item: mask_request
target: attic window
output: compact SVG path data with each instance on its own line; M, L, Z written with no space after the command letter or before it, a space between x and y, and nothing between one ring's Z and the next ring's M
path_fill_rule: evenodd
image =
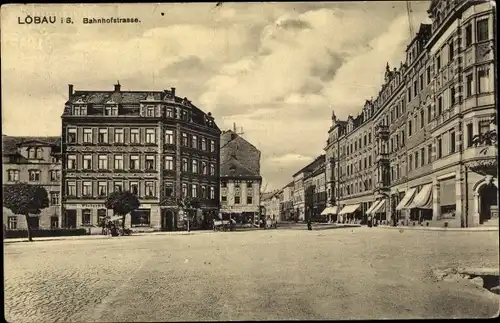
M73 115L87 115L87 109L86 105L75 105L73 108Z

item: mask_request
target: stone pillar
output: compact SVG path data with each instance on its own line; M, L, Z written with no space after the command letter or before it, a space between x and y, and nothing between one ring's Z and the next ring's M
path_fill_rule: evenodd
M433 215L432 220L435 221L439 220L440 216L440 186L439 182L435 176L433 179L432 197L433 195Z
M473 202L472 216L472 220L470 224L472 224L469 226L475 227L479 226L480 222L480 213L481 198L478 192L474 192L473 194L474 204Z
M463 205L462 186L463 180L461 172L459 168L456 172L456 184L455 188L456 192L456 205L455 218L456 224L458 227L462 227Z
M83 221L82 216L82 209L80 208L79 207L76 211L76 226L77 228L81 228L82 226Z

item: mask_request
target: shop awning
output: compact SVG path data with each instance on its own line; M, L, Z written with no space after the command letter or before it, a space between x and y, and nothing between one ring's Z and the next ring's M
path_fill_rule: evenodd
M386 203L386 200L384 199L379 202L373 210L372 213L374 214L378 213L382 213L386 211L385 207Z
M426 184L421 190L415 197L413 200L406 208L410 209L414 208L427 209L432 209L432 184Z
M341 214L350 214L356 211L360 206L360 204L356 204L352 205L347 205L338 213Z
M327 207L321 212L321 216L322 215L337 214L338 210L338 206L333 206L331 207Z
M396 207L396 210L401 210L405 208L405 206L411 202L415 194L416 190L416 188L410 188L406 193L403 198L400 202Z
M381 201L374 201L367 211L364 213L367 215L371 214L374 209L378 204Z

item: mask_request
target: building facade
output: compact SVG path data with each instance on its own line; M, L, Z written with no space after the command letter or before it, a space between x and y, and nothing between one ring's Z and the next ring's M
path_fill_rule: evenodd
M407 47L405 63L392 70L387 65L384 84L376 99L367 101L361 113L355 118L349 117L347 121L340 121L333 115L326 148L327 161L326 168L328 200L330 206L339 206L342 221L347 217L362 220L369 216L396 224L465 227L489 223L498 224L497 174L496 145L488 147L475 146L474 138L496 127L490 121L496 116L494 55L495 51L494 8L491 2L469 1L443 1L431 1L429 12L433 25L422 24L417 34Z
M292 221L294 218L294 206L293 202L294 194L294 182L292 181L284 187L281 189L282 193L280 196L281 201L280 208L280 216L282 221Z
M294 211L293 213L296 220L303 221L307 220L306 217L309 213L309 208L313 208L313 204L308 204L306 208L306 187L311 190L313 179L310 175L322 165L325 163L325 155L321 155L309 164L303 168L293 175L293 203ZM308 191L308 197L311 197L315 194Z
M230 216L238 222L243 223L249 223L258 221L260 212L261 198L260 190L262 181L260 173L260 151L233 130L226 130L221 135L221 143L220 154L221 158L220 171L221 183L220 181L221 203L221 209L222 217L226 217Z
M60 224L64 227L94 226L99 220L112 212L104 207L106 196L114 191L128 190L138 195L142 206L126 218L126 226L157 230L174 230L182 224L178 216L178 200L186 196L198 202L202 211L203 221L207 223L219 211L219 155L220 131L210 113L206 114L187 99L176 96L175 89L160 91L122 91L120 84L116 84L113 91L74 91L73 85L69 85L69 97L62 116L62 166L61 195L62 204Z
M283 192L280 190L276 190L272 192L263 193L261 199L261 204L264 210L266 219L269 225L280 221L280 194Z
M61 170L60 137L24 137L2 136L3 145L2 150L3 180L3 184L13 184L21 182L36 185L40 185L46 189L49 197L49 207L41 211L41 215L30 215L30 227L34 229L46 229L59 227L60 209L60 190ZM26 216L13 214L10 210L4 207L3 210L3 223L8 230L27 229Z
M306 212L307 216L310 216L312 221L318 222L322 222L329 219L320 213L326 208L327 197L326 190L326 184L325 163L322 163L315 169L311 173L307 175L304 181L305 191L305 198Z

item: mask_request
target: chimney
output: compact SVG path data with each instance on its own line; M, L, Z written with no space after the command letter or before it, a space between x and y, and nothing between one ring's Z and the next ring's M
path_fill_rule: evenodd
M175 97L175 92L176 88L174 87L172 87L171 90L171 94L174 99Z
M73 94L73 84L68 84L68 98L71 98Z
M118 83L114 85L114 91L116 92L120 92L121 88L121 86L119 82L119 81L116 82Z

